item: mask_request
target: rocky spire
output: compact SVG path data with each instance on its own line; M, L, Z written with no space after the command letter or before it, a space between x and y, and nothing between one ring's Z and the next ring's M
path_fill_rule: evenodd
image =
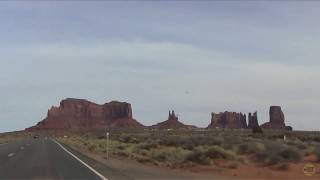
M169 110L169 115L168 120L172 120L177 121L178 120L178 116L177 118L173 109L171 112Z
M254 112L253 115L250 113L249 112L248 123L248 128L253 128L259 126L257 115L257 112Z

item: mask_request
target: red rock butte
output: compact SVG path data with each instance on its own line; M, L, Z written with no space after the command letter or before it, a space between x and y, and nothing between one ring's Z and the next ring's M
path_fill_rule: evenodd
M196 128L195 126L187 125L186 125L179 121L177 116L176 116L174 111L172 109L172 112L169 111L169 113L168 120L162 122L155 125L153 125L149 128L156 129L183 129Z
M248 128L253 129L259 127L257 112L248 114L248 124L247 126L246 115L242 113L232 112L224 111L226 112L215 113L211 113L211 122L208 126L207 128L218 128L239 129L243 129ZM280 106L270 106L269 114L270 120L270 121L261 125L260 127L266 129L280 129L292 130L292 127L288 126L285 125L285 119L284 114Z
M285 129L292 130L292 127L288 126L285 125L285 119L284 114L280 106L270 106L269 113L270 121L261 125L262 128L269 129Z
M208 126L207 128L225 128L238 129L242 129L247 128L246 115L241 113L224 111L226 112L215 113L211 113L211 122Z
M124 102L113 101L102 105L97 104L83 99L78 99L68 98L61 101L59 107L53 107L49 110L45 119L37 123L37 125L31 127L26 129L27 130L81 130L105 129L106 128L143 128L144 126L137 121L132 117L132 111L131 104Z

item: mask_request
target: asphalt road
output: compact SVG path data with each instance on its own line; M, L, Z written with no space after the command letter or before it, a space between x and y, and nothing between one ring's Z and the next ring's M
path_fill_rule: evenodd
M94 172L94 169L90 169L91 167L82 162L71 154L62 146L58 144L53 140L44 138L38 139L31 139L18 141L0 145L0 179L78 179L102 179L98 172Z

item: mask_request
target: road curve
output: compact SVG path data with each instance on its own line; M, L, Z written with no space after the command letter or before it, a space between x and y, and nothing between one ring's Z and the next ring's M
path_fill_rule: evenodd
M83 179L103 179L104 177L99 176L100 174L93 169L80 160L73 156L62 146L50 139L41 138L39 139L34 139L22 140L10 143L4 144L0 146L0 179L78 179L76 180Z

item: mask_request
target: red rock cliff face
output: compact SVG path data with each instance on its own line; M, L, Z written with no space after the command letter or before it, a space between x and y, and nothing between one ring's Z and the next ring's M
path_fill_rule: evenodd
M282 111L280 106L271 106L269 111L270 121L261 125L262 128L277 129L284 129L286 128L284 114Z
M211 113L211 122L207 128L229 128L236 129L247 128L246 115L241 113L231 112L226 111L226 112L215 113Z
M67 98L69 99L62 100L59 107L52 107L48 112L47 117L36 125L27 129L27 130L42 129L63 129L86 130L92 129L111 128L139 128L144 126L132 118L132 111L131 106L129 103L113 101L112 102L101 105L96 104L86 100L81 99L77 99Z

